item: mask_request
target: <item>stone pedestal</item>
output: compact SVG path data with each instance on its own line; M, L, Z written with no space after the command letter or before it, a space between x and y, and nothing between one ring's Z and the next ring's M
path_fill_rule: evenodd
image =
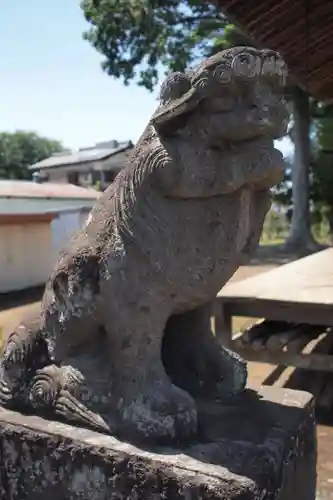
M316 485L316 441L313 398L306 393L269 387L263 387L257 394L250 390L239 400L225 406L200 403L200 441L180 449L141 449L111 437L62 424L3 410L0 414L0 500L15 500L127 499L136 500L178 499L269 500L314 500Z

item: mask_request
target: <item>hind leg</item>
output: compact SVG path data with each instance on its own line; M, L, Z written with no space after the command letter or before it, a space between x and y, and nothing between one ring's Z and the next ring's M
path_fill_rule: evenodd
M104 325L108 335L109 345L113 367L112 384L112 405L116 415L115 420L118 434L136 439L146 439L150 441L162 443L186 438L194 434L197 429L197 415L195 403L191 396L179 387L174 386L165 371L161 358L161 344L166 316L161 308L151 304L148 296L146 303L141 296L139 305L120 303L116 316L109 315L113 320Z
M167 323L163 345L163 359L167 372L174 383L194 396L206 395L217 396L226 396L236 394L242 391L245 387L247 379L247 370L246 363L240 356L220 345L218 341L211 331L210 322L210 306L206 305L180 315L172 316Z

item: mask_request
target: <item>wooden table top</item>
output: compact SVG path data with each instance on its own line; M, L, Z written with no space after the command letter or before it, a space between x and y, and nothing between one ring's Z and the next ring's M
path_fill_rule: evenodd
M314 304L333 307L333 248L329 248L317 253L281 266L268 272L233 283L227 284L219 293L217 297L230 302L245 299L271 301L282 303Z

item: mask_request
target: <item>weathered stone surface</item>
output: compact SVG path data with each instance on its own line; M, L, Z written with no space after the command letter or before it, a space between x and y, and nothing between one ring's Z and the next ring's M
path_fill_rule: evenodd
M236 402L221 405L204 403L199 405L200 441L178 450L169 448L140 449L112 437L58 423L47 421L35 416L25 416L5 410L0 411L0 466L1 500L33 500L116 499L147 500L168 499L273 500L314 500L316 484L316 442L313 399L309 394L295 391L265 387L256 392L248 391Z
M123 438L171 444L198 435L198 420L196 398L208 395L212 398L241 393L246 385L247 373L246 363L237 355L218 343L210 328L209 306L220 289L256 248L270 201L270 188L282 179L284 174L283 154L274 147L274 140L286 134L288 114L283 94L283 62L276 52L248 47L234 47L206 59L192 71L170 75L162 86L159 105L138 142L126 166L96 203L85 225L60 254L46 286L39 318L19 325L6 340L0 370L0 404L10 410L33 412L41 416L52 415L53 419L63 418L69 422Z

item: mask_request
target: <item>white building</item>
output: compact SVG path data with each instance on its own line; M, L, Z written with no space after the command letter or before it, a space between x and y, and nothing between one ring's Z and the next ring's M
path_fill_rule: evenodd
M84 188L67 184L55 184L49 183L41 184L30 182L0 180L0 294L32 287L44 284L51 271L60 248L64 246L72 234L83 225L94 203L100 194L96 190Z
M69 183L86 187L98 184L103 190L111 183L122 168L133 149L133 145L131 141L122 142L114 141L102 142L98 143L92 147L82 148L77 151L66 151L58 153L35 164L28 168L34 173L38 173L41 182Z

